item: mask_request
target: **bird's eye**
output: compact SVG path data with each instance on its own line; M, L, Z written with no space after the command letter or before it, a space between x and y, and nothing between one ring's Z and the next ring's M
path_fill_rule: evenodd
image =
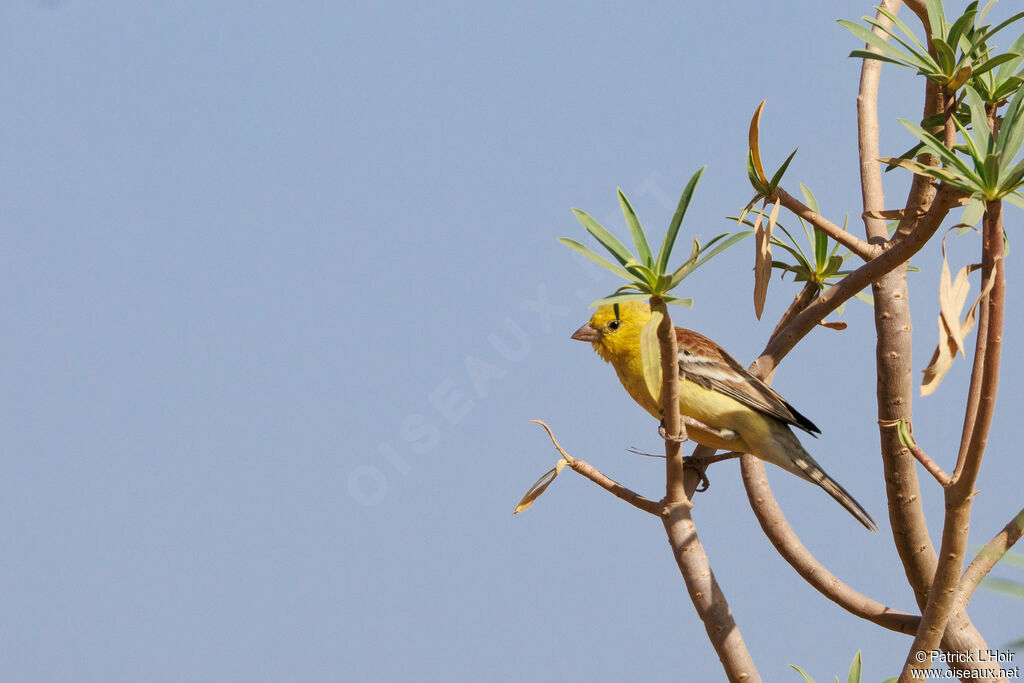
M619 328L619 327L621 323L619 320L613 320L608 324L608 328L613 331Z

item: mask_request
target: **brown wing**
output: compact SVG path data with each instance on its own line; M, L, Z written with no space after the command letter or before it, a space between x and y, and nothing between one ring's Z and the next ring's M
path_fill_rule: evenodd
M813 434L821 433L819 429L766 384L752 375L739 363L713 341L696 332L676 327L680 377L728 396L754 409Z

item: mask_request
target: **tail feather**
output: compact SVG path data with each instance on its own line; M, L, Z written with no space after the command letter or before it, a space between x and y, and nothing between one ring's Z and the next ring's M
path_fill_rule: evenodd
M785 447L785 458L771 457L770 461L819 486L848 511L856 519L871 532L878 532L878 526L874 520L860 504L837 482L828 475L814 459L806 452L792 433L786 427L787 444L777 444Z

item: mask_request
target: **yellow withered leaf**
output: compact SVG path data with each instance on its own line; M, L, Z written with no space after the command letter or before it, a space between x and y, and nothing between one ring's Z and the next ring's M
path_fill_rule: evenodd
M530 508L539 496L543 494L546 489L568 463L565 459L560 459L554 468L548 471L538 479L536 483L529 489L515 508L513 514L517 514Z
M777 199L766 225L763 219L763 214L759 213L754 226L756 246L754 272L754 305L756 318L761 319L772 269L771 238L778 216L781 203Z
M658 340L657 329L664 317L662 312L658 310L653 310L650 318L641 330L640 347L643 374L646 386L651 396L656 402L660 403L662 384L662 375L660 345Z
M994 284L994 278L990 278L964 317L960 318L970 287L968 277L970 273L980 268L980 264L972 264L962 267L959 271L954 281L951 277L946 256L944 237L942 247L943 259L939 290L940 315L939 320L939 342L928 365L925 369L921 387L921 396L927 396L934 392L952 364L957 352L965 357L964 340L975 325L977 308Z

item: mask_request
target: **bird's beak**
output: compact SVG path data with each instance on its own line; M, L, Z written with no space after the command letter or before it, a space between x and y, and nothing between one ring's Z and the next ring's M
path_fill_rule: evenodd
M586 323L578 329L571 335L571 339L587 342L596 342L599 338L598 332L588 323Z

